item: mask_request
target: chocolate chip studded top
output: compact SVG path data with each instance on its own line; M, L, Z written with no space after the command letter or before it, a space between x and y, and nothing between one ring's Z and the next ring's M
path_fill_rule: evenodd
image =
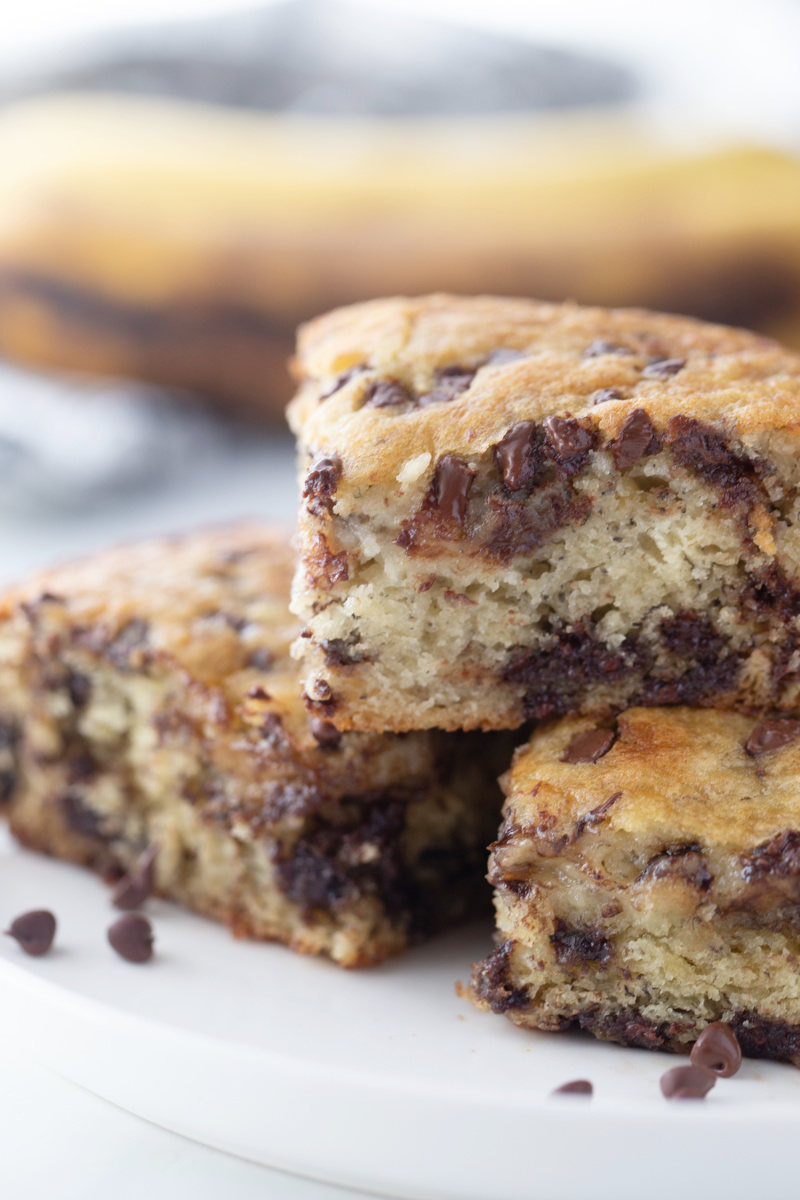
M305 385L289 410L291 426L317 455L341 455L344 487L357 488L395 479L407 464L425 452L430 454L425 487L444 453L472 462L495 451L506 464L508 488L519 478L519 452L507 441L526 422L546 428L555 452L565 460L590 448L614 446L619 470L686 432L669 423L680 417L717 431L730 445L756 448L760 435L800 423L800 356L758 336L689 319L634 310L605 310L514 299L436 295L417 299L384 299L339 310L306 325L300 334L298 368ZM318 393L344 370L365 362L364 385L377 398L389 383L403 388L413 403L386 407L362 403L359 387L340 388L320 405Z

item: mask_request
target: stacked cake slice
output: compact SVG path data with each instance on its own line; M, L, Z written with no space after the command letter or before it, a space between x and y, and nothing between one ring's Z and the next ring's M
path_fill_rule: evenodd
M385 301L323 316L300 334L301 389L289 414L302 446L301 548L293 607L306 625L297 644L310 711L344 729L514 728L530 717L542 722L507 774L504 820L489 866L497 904L499 949L474 971L475 1001L534 1029L560 1030L575 1025L624 1044L686 1051L710 1022L732 1024L747 1053L800 1061L800 525L800 357L747 333L637 311L614 312L500 299L436 297Z
M481 898L486 843L496 828L500 799L495 779L510 751L503 735L475 738L429 731L408 735L346 733L306 713L289 647L299 628L287 609L293 557L285 536L269 529L250 527L128 546L40 576L6 598L0 613L0 778L12 831L25 845L89 865L114 878L131 868L149 845L156 843L155 884L161 893L226 922L239 934L280 940L301 951L325 953L347 967L379 961L418 936L474 911Z

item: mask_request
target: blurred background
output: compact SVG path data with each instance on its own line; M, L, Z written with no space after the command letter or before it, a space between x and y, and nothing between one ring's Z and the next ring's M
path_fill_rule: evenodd
M0 583L45 563L133 537L257 515L292 521L295 506L292 448L281 414L292 387L287 368L296 324L332 306L389 293L443 290L504 293L614 305L638 304L753 327L800 348L800 9L796 0L682 0L597 4L595 0L284 0L248 6L228 0L27 0L4 13L0 53Z

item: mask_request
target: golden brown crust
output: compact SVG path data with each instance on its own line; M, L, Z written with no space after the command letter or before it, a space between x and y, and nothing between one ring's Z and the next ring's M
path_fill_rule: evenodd
M301 330L297 369L305 383L289 410L290 423L312 453L336 453L343 462L342 485L352 489L395 478L409 461L428 451L434 464L443 453L475 459L500 441L515 423L525 420L537 422L552 414L590 419L606 440L615 439L632 408L644 407L659 432L678 414L709 422L723 422L727 436L746 440L774 430L796 428L800 422L800 356L754 334L684 318L636 310L613 310L549 304L521 299L437 295L416 299L394 298L341 309L313 321ZM469 388L449 402L404 410L359 407L365 389L375 377L398 379L420 394L432 390L436 370L449 367L479 368L499 347L524 351L526 357L503 364L482 366ZM321 404L318 395L339 374L361 364L367 368ZM642 374L653 359L686 361L675 375L658 378ZM584 354L597 342L630 349L632 353ZM619 389L625 398L597 405L593 401L600 389Z

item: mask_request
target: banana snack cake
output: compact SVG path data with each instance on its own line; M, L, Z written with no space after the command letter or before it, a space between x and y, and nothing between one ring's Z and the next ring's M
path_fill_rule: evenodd
M292 606L305 625L297 646L310 710L341 729L512 728L531 718L608 713L636 705L725 706L751 712L792 710L800 699L800 535L797 486L800 481L800 356L754 334L646 311L590 309L515 299L437 296L376 301L332 312L301 330L296 370L301 385L289 413L301 447L300 559Z
M113 880L132 868L145 849L156 843L155 890L228 924L238 934L281 941L302 952L326 954L345 967L369 964L403 949L409 941L466 914L490 896L482 879L486 845L496 831L502 799L495 780L511 755L504 738L445 734L339 734L327 721L306 713L289 647L299 628L287 608L294 555L282 533L254 526L140 543L39 575L0 603L0 786L12 832L27 846L94 867Z
M507 794L503 824L491 854L489 878L495 888L499 948L474 971L472 993L479 1006L505 1014L520 1026L557 1032L575 1027L624 1045L687 1052L707 1025L723 1021L732 1027L746 1055L800 1062L800 721L782 716L755 720L743 714L702 709L638 707L602 724L576 716L544 724L518 752L503 782Z

